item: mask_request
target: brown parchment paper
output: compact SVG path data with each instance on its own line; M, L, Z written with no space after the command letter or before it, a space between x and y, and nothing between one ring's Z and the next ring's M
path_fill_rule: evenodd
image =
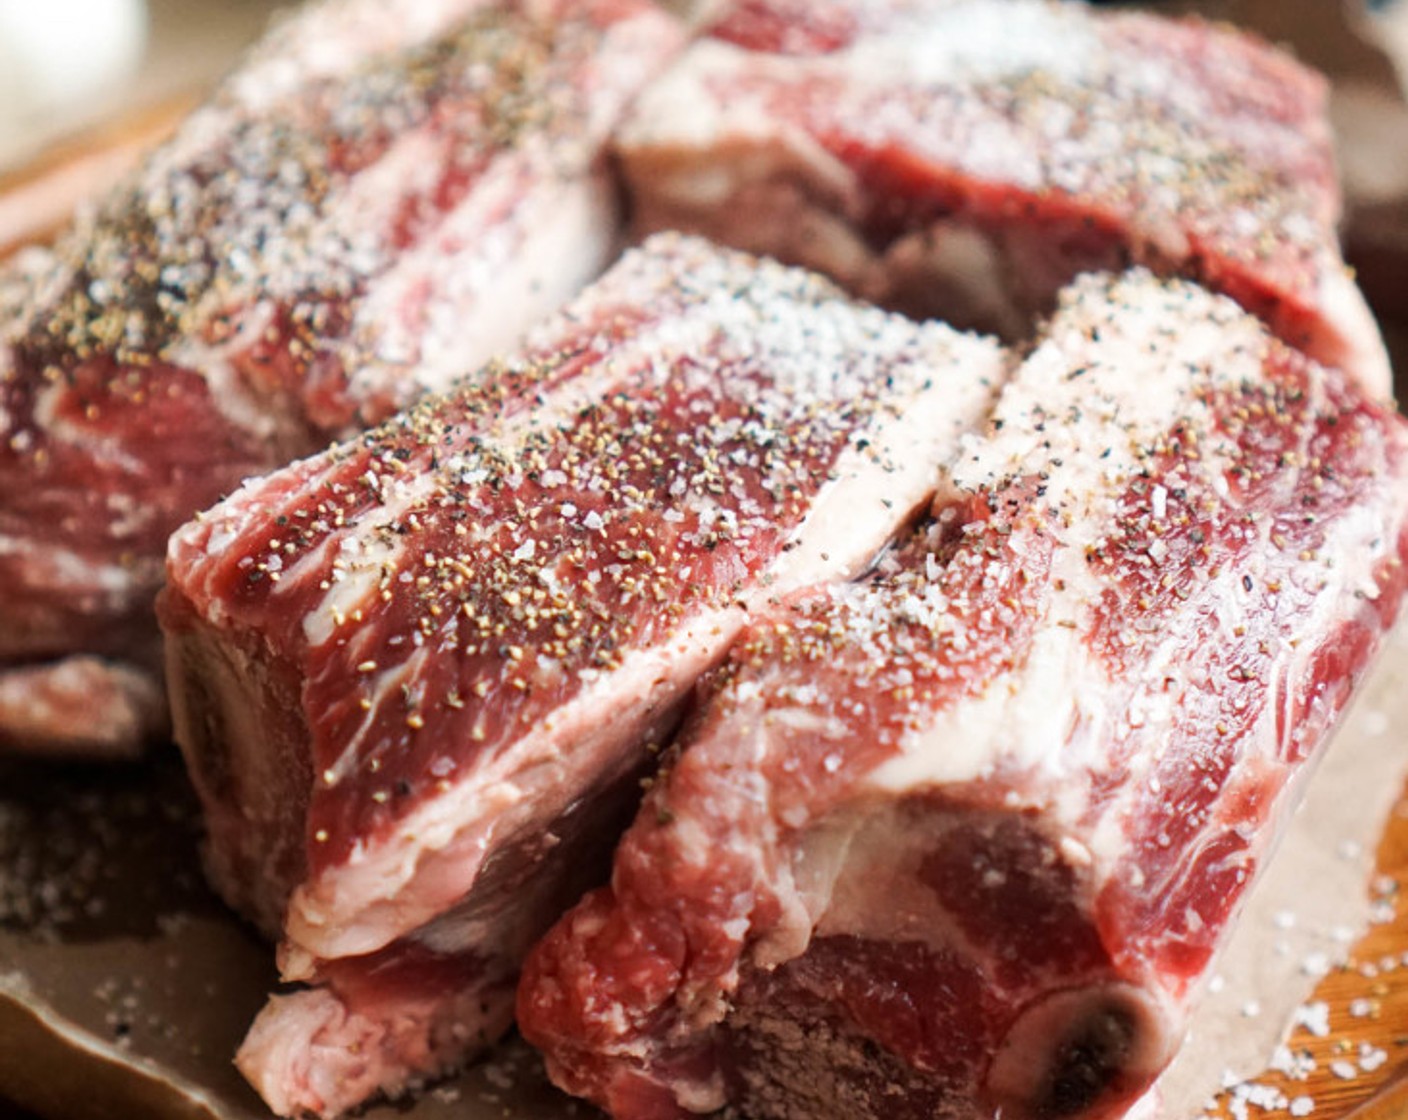
M1300 1005L1325 973L1342 960L1372 916L1373 893L1368 886L1377 839L1396 800L1402 795L1408 760L1408 625L1400 624L1391 636L1381 661L1351 710L1316 773L1276 855L1256 885L1177 1057L1156 1087L1151 1114L1179 1120L1197 1116L1208 1099L1226 1083L1261 1074Z
M275 981L271 950L212 898L200 877L196 809L173 751L136 768L57 768L0 760L0 1117L7 1099L56 1120L268 1119L267 1110L230 1065L238 1041ZM1255 889L1178 1059L1139 1110L1143 1119L1192 1120L1227 1077L1248 1077L1262 1070L1294 1011L1371 917L1368 874L1375 842L1408 769L1408 626L1400 625L1291 821L1278 856ZM1336 117L1350 197L1350 250L1379 309L1408 318L1408 150L1391 141L1408 134L1408 119L1385 57L1352 34L1357 0L1198 0L1179 6L1244 23L1293 46L1336 78ZM535 1059L520 1045L510 1044L495 1057L455 1079L428 1087L412 1102L378 1105L363 1113L372 1120L565 1120L599 1115L547 1088ZM1408 330L1388 323L1390 340L1408 342Z
M42 1114L67 1120L189 1117L254 1120L269 1114L229 1063L240 1037L275 981L269 949L218 904L204 888L196 856L199 822L177 760L168 754L139 769L48 769L15 763L0 768L0 1093ZM1368 859L1386 815L1403 785L1408 740L1408 626L1400 626L1315 777L1277 857L1255 890L1185 1046L1148 1106L1154 1115L1183 1120L1196 1116L1228 1072L1247 1077L1263 1069L1293 1010L1369 918ZM514 1046L451 1082L430 1087L410 1106L381 1105L365 1113L376 1120L560 1120L597 1114L546 1089L534 1059L519 1047Z

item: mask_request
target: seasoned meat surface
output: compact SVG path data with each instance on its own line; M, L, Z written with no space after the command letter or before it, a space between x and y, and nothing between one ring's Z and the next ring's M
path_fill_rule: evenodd
M438 1008L449 1014L452 990L486 1006L465 1038L501 1031L522 951L598 874L638 795L639 783L699 675L719 660L752 611L800 586L857 573L926 502L960 433L980 422L1006 362L995 343L855 305L819 277L667 235L632 253L561 315L533 333L527 349L360 438L250 484L173 537L163 611L176 729L208 812L211 872L226 898L283 937L283 973L322 987L270 1006L245 1050L244 1069L278 1108L332 1112L356 1103L289 1084L288 1022L341 1022L415 997L380 987L381 1003L358 978L432 955L446 972ZM381 1088L439 1025L416 1011L425 1030L387 1045Z
M414 0L391 9L362 0L322 0L284 21L211 101L41 259L30 256L0 288L0 666L64 674L66 658L95 659L115 687L156 688L157 634L152 610L167 538L177 526L248 478L378 420L492 355L605 267L618 238L615 195L602 159L603 142L628 97L667 61L681 40L676 24L643 0L594 0L581 4L517 0ZM96 710L88 742L108 752L140 746L140 729L117 744ZM32 719L14 725L0 708L0 736L32 733ZM65 732L80 750L84 731L75 724Z
M1173 1056L1191 1001L1321 746L1401 604L1408 550L1408 425L1341 372L1308 362L1225 298L1139 272L1080 281L999 398L988 433L965 441L925 525L862 581L800 591L749 623L615 855L612 882L569 912L529 957L517 1000L521 1031L545 1052L554 1081L626 1120L706 1114L729 1104L763 1120L1118 1116Z
M726 0L709 29L639 100L617 137L641 229L681 228L826 272L869 300L1022 339L1079 272L1144 264L1163 274L1186 275L1241 302L1290 344L1357 377L1374 393L1389 395L1389 366L1377 329L1340 256L1336 233L1340 204L1323 79L1257 39L1222 26L1043 0L825 0Z

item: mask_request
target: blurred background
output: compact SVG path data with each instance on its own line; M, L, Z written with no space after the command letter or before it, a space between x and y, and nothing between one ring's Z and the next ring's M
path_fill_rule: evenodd
M288 0L0 0L0 253L32 237L52 234L82 199L97 193L173 125L233 63ZM1408 107L1402 92L1408 82L1408 0L1144 0L1163 11L1192 11L1252 28L1330 75L1334 83L1333 111L1345 188L1347 253L1394 340L1408 354L1408 317ZM676 8L708 0L665 0Z
M279 4L278 0L0 0L0 170L17 168L55 139L109 120L116 111L151 110L171 100L192 96L230 66L241 49L255 39Z
M255 39L274 11L292 0L0 0L0 171L17 166L55 138L109 118L116 108L150 108L175 98L192 97L232 64L242 48ZM1290 44L1304 59L1341 77L1380 83L1398 61L1408 74L1408 0L1149 0L1148 5L1170 10L1193 10L1255 28L1273 40Z

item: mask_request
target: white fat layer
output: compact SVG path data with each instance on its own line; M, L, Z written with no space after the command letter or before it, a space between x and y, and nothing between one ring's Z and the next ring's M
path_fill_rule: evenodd
M316 81L334 80L350 75L374 57L408 49L444 33L487 4L487 0L399 0L394 18L388 18L384 0L324 0L306 7L278 25L227 85L227 93L255 113L275 112L288 97Z
M1027 660L1013 671L996 677L982 696L946 708L895 757L877 769L871 780L881 788L897 792L931 783L960 782L990 775L998 764L1047 769L1056 775L1080 771L1097 761L1078 749L1082 743L1099 746L1097 711L1080 697L1100 697L1108 686L1083 646L1089 610L1104 587L1089 571L1084 551L1103 537L1121 490L1141 464L1141 451L1165 436L1174 417L1205 417L1206 408L1194 395L1212 381L1229 386L1262 378L1263 328L1233 304L1184 284L1161 284L1142 272L1113 282L1091 278L1072 289L1044 340L1004 389L994 414L1001 427L987 438L969 436L950 480L955 491L998 490L1007 480L1045 471L1049 495L1059 495L1068 518L1055 559L1051 583L1064 582L1065 590L1053 593ZM1067 741L1072 727L1086 723L1096 734ZM1090 324L1098 324L1098 341L1090 336Z
M526 327L554 311L602 270L615 246L618 223L613 186L602 173L565 181L550 180L537 190L525 190L525 184L541 174L518 160L501 160L485 175L468 204L457 209L427 243L401 257L358 309L355 328L375 340L376 361L353 373L353 392L358 397L406 397L404 364L414 362L415 382L421 391L442 391L456 377L517 344Z
M345 188L331 198L326 211L325 222L329 229L340 231L344 237L358 230L382 231L395 228L407 198L432 198L447 166L452 166L454 138L427 128L413 128L396 136L374 162L347 181ZM479 201L472 196L471 206L477 206Z
M211 401L223 417L234 425L262 439L271 440L278 435L278 422L275 411L251 393L231 360L253 346L272 323L275 308L267 301L251 305L239 315L231 318L233 333L225 342L213 344L192 333L181 335L168 355L169 362L179 368L198 371L207 384Z
M777 114L736 82L739 69L779 82L834 76L862 86L921 85L939 80L951 84L1003 80L1032 71L1076 80L1107 59L1096 24L1087 14L1040 0L1016 0L1001 6L978 0L927 8L919 19L899 19L887 33L863 35L851 47L821 57L760 55L716 39L701 39L691 46L683 62L669 70L645 91L619 135L624 148L662 143L672 146L711 146L720 137L761 139L773 136L782 127Z
M0 531L0 557L14 558L21 569L18 586L42 590L50 594L57 592L84 596L85 602L92 602L94 610L120 610L137 589L153 589L158 585L161 574L160 560L152 559L126 566L116 562L104 563L82 552L72 550L52 542L37 543L32 538L14 536ZM46 612L37 626L0 628L0 656L33 657L35 642L64 643L72 639L63 616Z
M1009 384L994 412L1003 427L989 440L972 439L952 478L958 490L998 488L1008 479L1045 470L1048 492L1068 515L1050 580L1053 591L1026 662L993 680L983 695L944 709L895 756L872 772L871 783L890 794L991 776L999 766L1041 775L1042 790L1076 790L1060 779L1100 765L1097 753L1112 732L1167 725L1181 688L1164 685L1183 674L1177 628L1144 664L1123 728L1106 728L1099 704L1085 701L1120 691L1085 645L1091 610L1103 587L1085 564L1085 547L1099 544L1110 523L1116 498L1140 466L1139 449L1157 442L1177 417L1192 417L1191 428L1202 433L1202 466L1214 480L1223 474L1232 450L1211 435L1205 406L1192 397L1201 388L1261 382L1267 336L1259 324L1229 301L1182 283L1161 283L1137 272L1115 281L1086 278L1068 295L1049 335ZM1379 515L1364 509L1336 517L1322 577L1338 586L1339 594L1320 594L1296 634L1308 651L1356 596L1374 595L1374 568L1392 548ZM1197 588L1188 616L1203 602L1219 613L1229 637L1240 622L1243 568ZM1268 711L1247 749L1270 758L1276 754L1275 713ZM1093 838L1096 858L1112 859L1125 843L1116 825ZM1135 788L1157 763L1157 751L1138 757L1127 788ZM1273 550L1268 522L1262 521L1257 556ZM1081 806L1058 799L1051 807L1059 817L1073 816ZM1322 391L1317 375L1310 391Z
M781 87L816 80L841 82L859 97L869 88L978 85L1038 71L1049 78L1087 79L1111 65L1096 25L1087 14L1039 0L1017 0L1001 7L984 2L959 2L923 12L923 19L897 21L886 33L865 35L849 48L817 58L759 55L718 40L704 39L691 46L683 61L646 89L619 133L619 144L629 159L652 149L676 152L716 149L726 137L728 145L766 149L782 143L799 166L820 173L818 181L845 182L850 176L804 129L790 124L766 100L738 81L741 72ZM1039 187L1046 174L1040 151L1013 145L1007 127L980 127L965 150L970 171ZM720 165L712 174L704 167L690 169L700 181L688 191L697 196L713 181L716 195L741 168ZM876 103L877 127L913 128L907 110L882 98ZM755 178L757 167L747 167L746 177Z
M928 5L921 18L901 23L894 34L862 36L852 49L838 53L848 72L863 81L918 83L937 78L974 83L1007 79L1028 72L1075 79L1090 72L1104 54L1096 23L1083 9L1036 0L1011 0L1001 5L982 0L960 0L941 6Z
M1337 336L1316 347L1314 356L1325 363L1336 365L1353 374L1364 387L1379 399L1391 399L1393 394L1393 373L1383 337L1363 294L1342 265L1336 263L1323 266L1318 303L1324 318Z
M251 1027L234 1062L277 1116L341 1115L380 1093L397 1096L411 1085L442 1074L503 1035L512 1021L512 987L503 974L492 973L431 994L380 993L373 1007L350 1007L325 988L272 996Z
M774 563L771 593L780 594L815 583L833 580L863 564L894 531L899 521L933 494L939 469L952 458L961 435L978 424L988 409L994 391L1003 382L1005 361L1001 349L990 341L955 334L942 327L930 334L931 367L940 377L935 388L915 394L909 404L870 433L871 447L862 452L851 445L836 463L835 475L844 482L830 484L819 494L791 545Z
M954 487L975 492L1025 473L1047 472L1049 490L1080 506L1067 540L1079 546L1100 537L1117 492L1142 465L1141 451L1165 436L1176 419L1187 416L1199 431L1208 428L1206 406L1195 398L1202 389L1261 382L1268 337L1260 324L1231 301L1183 282L1160 282L1141 269L1116 278L1086 276L1067 289L1044 342L1032 353L1002 395L995 415L1003 423L991 437L970 436L953 474Z
M745 57L750 65L787 72L786 63L764 56L749 56L730 44L703 38L692 45L681 62L670 68L643 91L617 132L617 142L627 153L636 148L664 145L674 147L711 147L725 133L733 140L766 140L775 136L782 126L774 113L736 87L737 70ZM727 106L713 88L716 83L729 82L730 96Z

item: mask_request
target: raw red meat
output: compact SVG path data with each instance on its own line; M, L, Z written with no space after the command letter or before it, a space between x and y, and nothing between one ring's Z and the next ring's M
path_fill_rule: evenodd
M74 656L115 688L154 689L158 638L151 609L169 533L240 482L386 415L487 358L603 268L618 240L614 193L602 159L602 143L628 97L669 59L682 37L674 22L644 0L411 0L391 10L369 0L330 0L285 21L210 103L19 283L5 283L9 306L0 333L0 665L63 674ZM111 730L95 710L88 742L101 748Z
M535 333L526 354L398 417L376 432L250 484L173 537L163 611L175 726L208 815L210 872L227 900L282 936L284 977L321 984L269 1008L241 1058L242 1069L280 1109L332 1112L356 1103L298 1075L314 1066L288 1040L352 1042L375 1056L362 1081L385 1088L403 1080L417 1055L446 1056L433 1042L449 1014L470 1041L503 1028L521 953L603 870L639 794L639 783L697 677L719 659L752 610L802 585L856 573L927 500L960 432L980 421L1005 364L997 344L854 305L819 277L668 235L630 255L562 315ZM416 992L362 981L431 955L441 999L402 1015ZM476 995L484 1007L467 1023L450 1004ZM414 1038L393 1035L409 1018L422 1025Z
M909 312L1022 338L1076 273L1143 263L1161 273L1187 275L1238 300L1293 346L1357 376L1374 392L1389 396L1389 366L1378 331L1340 256L1335 230L1340 208L1323 80L1247 34L1198 22L1033 0L824 0L726 0L712 30L642 96L617 137L642 229L680 228L826 272L863 297Z
M747 1117L822 1120L1096 1117L1119 1115L1173 1055L1191 1002L1286 812L1402 600L1408 551L1408 424L1345 377L1286 348L1231 302L1187 283L1138 274L1080 281L998 402L988 436L967 440L926 526L864 581L800 592L751 622L616 853L612 885L587 897L531 954L519 992L519 1024L562 1087L602 1104L619 1120L661 1120L735 1105Z

